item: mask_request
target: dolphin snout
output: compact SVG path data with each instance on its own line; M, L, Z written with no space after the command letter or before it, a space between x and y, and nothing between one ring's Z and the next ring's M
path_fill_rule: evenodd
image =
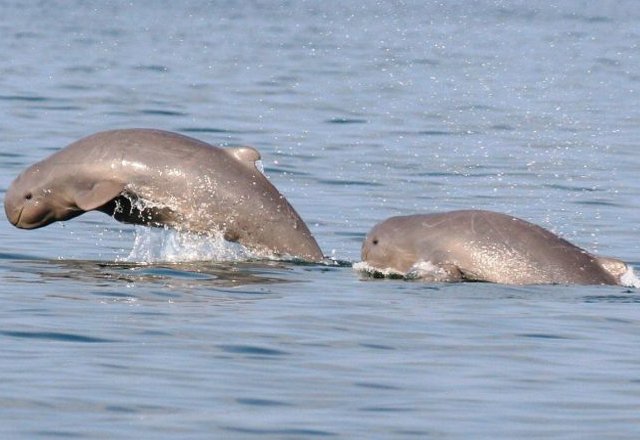
M15 192L9 188L5 194L4 207L6 216L10 223L16 226L20 220L24 206L21 204L17 203Z
M361 248L361 259L362 261L366 261L367 260L368 250L368 246L366 241L366 239Z
M14 218L10 218L10 222L14 225L17 226L21 223L20 222L24 208L25 207L20 207L20 209L14 211L15 214L17 211L17 215L14 216Z
M6 216L10 223L15 226L19 227L20 221L24 207L25 206L12 207L5 203L5 210Z

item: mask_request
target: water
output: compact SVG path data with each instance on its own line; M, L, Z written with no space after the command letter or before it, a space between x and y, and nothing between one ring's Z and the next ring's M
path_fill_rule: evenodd
M364 234L377 222L394 215L479 207L507 212L545 226L587 249L640 266L638 210L640 201L638 140L640 136L640 7L634 2L383 2L329 2L1 2L0 43L0 188L4 191L20 169L87 134L118 127L152 127L173 130L221 145L252 145L261 150L265 171L307 222L327 256L356 263ZM639 292L632 288L595 286L503 286L487 284L430 284L363 278L346 265L325 266L266 261L194 261L193 248L171 236L118 224L102 214L93 213L39 230L22 231L0 221L1 438L416 438L636 439L640 434Z

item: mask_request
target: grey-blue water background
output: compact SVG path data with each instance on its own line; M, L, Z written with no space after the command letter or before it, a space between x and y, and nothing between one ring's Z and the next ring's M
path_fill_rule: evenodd
M0 188L4 191L21 168L94 131L123 127L152 127L178 131L215 144L255 146L262 152L266 173L304 217L326 254L355 263L365 232L387 216L475 207L508 212L549 228L589 250L639 264L640 4L634 1L293 2L0 1ZM479 284L432 285L398 280L365 280L350 268L271 263L197 263L141 265L117 262L130 253L138 231L101 214L90 214L37 231L22 231L0 221L0 438L438 438L636 439L640 437L640 296L637 290L618 287L538 286L520 287Z

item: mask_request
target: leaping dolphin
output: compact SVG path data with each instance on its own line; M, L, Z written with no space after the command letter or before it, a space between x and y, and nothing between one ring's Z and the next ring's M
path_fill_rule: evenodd
M323 253L305 223L284 197L254 165L260 158L259 152L251 147L219 148L193 138L166 131L147 129L123 129L97 133L79 140L26 169L16 178L7 191L4 202L6 215L10 222L20 228L30 229L42 227L56 221L68 220L91 210L103 211L121 222L154 226L163 226L204 234L219 232L229 241L236 241L252 250L313 261L323 260Z

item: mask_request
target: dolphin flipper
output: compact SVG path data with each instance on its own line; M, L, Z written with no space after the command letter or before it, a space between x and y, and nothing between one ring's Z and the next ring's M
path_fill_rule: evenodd
M106 180L102 180L97 182L90 187L76 192L73 199L80 210L87 211L95 210L109 202L120 195L124 190L124 184L118 182Z

